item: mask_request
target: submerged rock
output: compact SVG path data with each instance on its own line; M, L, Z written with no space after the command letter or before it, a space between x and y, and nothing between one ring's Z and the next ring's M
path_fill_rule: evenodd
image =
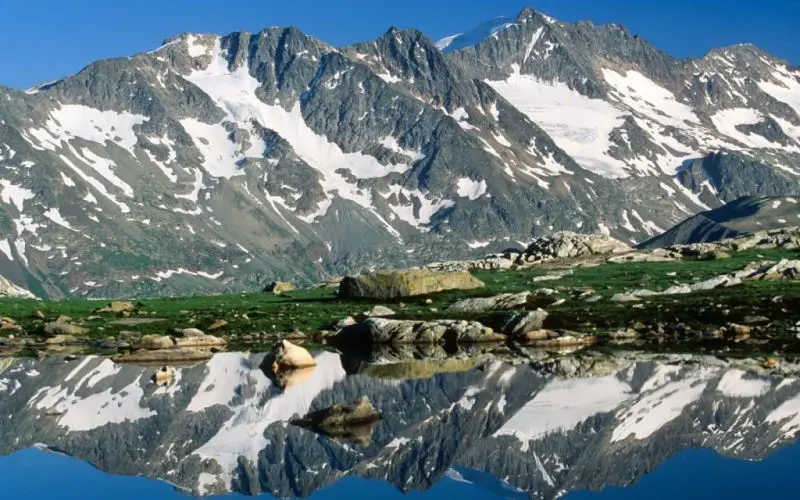
M159 386L168 385L171 383L175 372L175 368L171 366L165 365L154 373L153 377L153 381Z
M484 283L467 272L440 273L422 269L406 269L404 270L394 270L363 274L353 277L345 277L341 282L339 288L339 296L343 298L367 298L383 300L431 294L449 290L469 290L485 287Z

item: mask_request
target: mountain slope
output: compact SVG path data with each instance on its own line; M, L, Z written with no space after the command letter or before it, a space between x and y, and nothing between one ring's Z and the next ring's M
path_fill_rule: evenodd
M375 41L336 49L293 28L226 35L182 34L151 52L93 63L77 74L24 92L0 88L0 274L41 296L140 296L250 289L276 277L302 282L377 266L400 266L464 257L554 231L604 232L632 243L648 239L690 216L744 195L790 195L797 192L800 154L799 73L751 46L723 49L695 61L676 61L618 26L567 25L526 8L517 18L448 45L444 54L422 32L392 29Z
M701 213L689 218L666 232L642 243L637 247L645 249L704 242L711 242L751 234L757 231L800 226L800 205L795 197L743 197L713 210Z

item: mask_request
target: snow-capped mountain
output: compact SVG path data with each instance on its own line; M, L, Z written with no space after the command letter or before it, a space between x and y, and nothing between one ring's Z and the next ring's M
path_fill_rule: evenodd
M429 488L444 477L457 478L483 471L498 479L494 487L513 488L535 498L555 498L567 491L630 484L685 448L711 448L723 455L757 460L794 441L800 428L800 384L797 380L755 376L718 361L711 365L693 362L670 364L631 361L608 370L588 362L598 372L585 378L552 378L526 367L492 362L486 368L419 379L397 380L346 373L339 355L327 352L317 356L318 366L303 380L281 391L257 368L264 354L224 353L196 366L178 368L171 385L159 388L150 380L154 368L119 365L97 356L66 362L61 358L0 360L0 427L13 430L0 436L0 453L6 454L35 445L70 455L109 473L160 478L196 494L238 492L251 495L267 492L280 497L306 496L346 475L389 481L403 491ZM287 423L290 417L367 395L383 416L364 444L340 443Z
M497 19L438 46L419 31L392 29L375 41L336 49L293 28L226 35L182 34L149 53L93 63L77 74L23 92L0 87L0 274L41 296L110 296L249 289L273 278L305 280L382 265L409 265L505 248L554 230L604 232L627 241L644 241L692 215L745 195L797 194L800 150L800 71L749 45L716 50L698 60L675 60L617 25L565 24L526 8L514 19Z

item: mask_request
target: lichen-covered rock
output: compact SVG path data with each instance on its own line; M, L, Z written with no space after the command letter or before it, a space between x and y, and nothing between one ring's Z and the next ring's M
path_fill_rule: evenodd
M95 309L94 313L114 313L131 312L135 310L136 308L134 304L130 302L124 301L113 301L103 307Z
M423 269L406 269L404 270L389 270L363 274L352 277L345 277L341 282L339 288L339 296L345 298L368 298L381 300L424 295L450 290L469 290L485 287L484 283L467 272L459 272L441 273Z
M460 312L481 312L491 310L501 310L512 309L524 306L527 302L529 296L529 292L522 292L520 293L506 293L490 297L482 297L465 299L456 302L449 307L449 311Z
M133 344L133 348L136 349L154 350L170 348L175 346L173 339L168 336L163 335L147 334L149 335L144 335Z

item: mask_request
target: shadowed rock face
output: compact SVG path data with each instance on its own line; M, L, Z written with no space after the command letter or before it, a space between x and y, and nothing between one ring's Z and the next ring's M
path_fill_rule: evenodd
M711 242L757 234L770 230L785 229L795 232L792 228L800 227L800 197L786 196L765 196L757 197L748 196L739 198L713 210L701 213L686 220L662 234L640 244L637 248L648 249L707 242Z
M788 195L797 193L800 114L793 97L800 87L798 70L752 46L727 47L693 60L676 60L619 25L565 24L527 8L514 17L495 20L448 46L445 54L419 30L390 30L376 40L336 49L293 28L269 28L256 33L180 34L151 52L92 63L78 73L25 92L0 88L0 275L39 296L129 297L254 290L281 279L299 284L380 267L402 267L473 257L556 231L605 232L624 242L641 242L692 215L744 195ZM727 151L725 161L715 159L719 150Z
M800 381L751 375L721 363L656 364L619 358L606 360L566 359L559 362L561 373L583 373L583 378L557 378L529 367L490 362L479 368L439 373L429 378L397 379L345 373L338 354L320 353L312 371L283 390L268 380L258 367L264 354L224 353L196 366L175 368L171 384L160 386L151 381L152 368L116 364L100 357L7 361L0 364L0 453L7 454L38 443L88 462L105 472L165 479L198 495L234 491L250 495L267 492L277 496L306 496L346 475L385 480L403 490L428 488L455 467L482 471L507 481L533 498L554 498L564 491L632 483L674 454L688 448L711 448L726 456L758 460L793 440L800 427L798 404ZM370 440L354 432L355 442L341 443L288 422L365 396L383 416L371 429Z

